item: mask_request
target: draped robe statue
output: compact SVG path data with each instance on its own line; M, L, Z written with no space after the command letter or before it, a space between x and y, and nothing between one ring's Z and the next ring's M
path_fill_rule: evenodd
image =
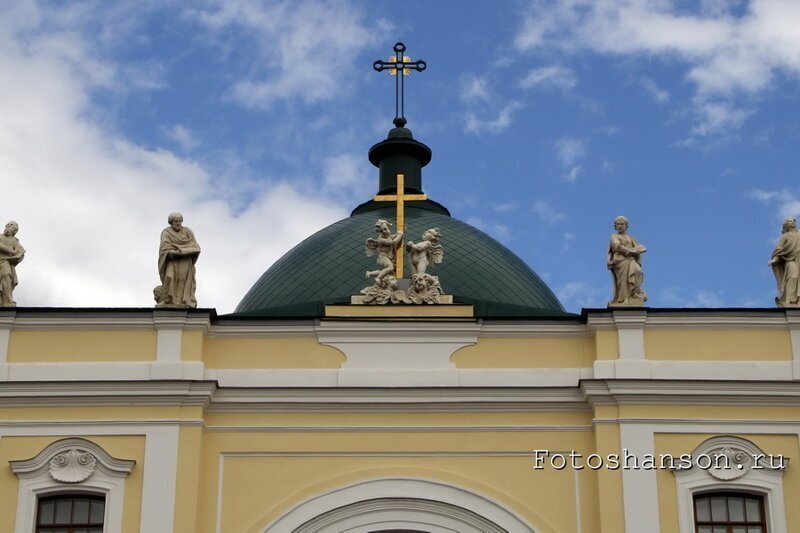
M13 290L17 286L18 282L16 271L16 265L23 260L25 251L16 237L18 230L17 222L11 221L6 224L3 234L0 237L0 307L12 307L17 304L13 299Z
M796 219L790 217L784 221L781 235L769 263L772 267L777 283L778 295L775 300L778 307L800 307L800 288L799 284L800 274L800 233L797 228Z
M168 217L169 226L161 232L158 266L161 283L154 291L158 307L197 307L195 293L196 288L195 271L195 264L201 251L193 233L189 228L183 226L183 216L179 213L173 213Z
M641 266L641 254L646 252L646 248L637 242L635 238L627 233L628 222L625 217L620 216L615 219L614 227L617 232L611 236L608 250L607 265L612 274L614 285L614 291L613 298L609 301L608 306L642 306L648 297L641 287L643 280L643 272Z

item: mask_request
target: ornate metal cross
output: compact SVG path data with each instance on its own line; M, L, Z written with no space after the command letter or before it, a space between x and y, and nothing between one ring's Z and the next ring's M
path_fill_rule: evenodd
M388 63L378 59L373 63L373 67L376 71L381 72L385 70L389 70L391 74L396 76L396 116L393 122L396 127L403 127L407 122L404 116L404 77L410 74L413 69L419 72L424 71L427 66L426 62L422 60L412 62L410 58L404 55L406 47L401 41L394 45L393 49L396 55L391 57Z
M404 189L404 174L397 174L397 190L395 195L375 195L374 201L396 201L396 228L405 233L404 208L404 204L406 200L426 200L428 195L422 194L405 194ZM398 244L395 255L395 276L399 279L403 279L403 268L404 246L405 234L404 239Z

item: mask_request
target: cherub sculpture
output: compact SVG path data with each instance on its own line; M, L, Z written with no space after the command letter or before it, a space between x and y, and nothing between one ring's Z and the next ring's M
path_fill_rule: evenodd
M361 292L364 296L364 303L368 304L407 303L412 303L404 291L399 288L396 277L392 275L387 275L382 278L381 282L377 282L373 285L362 289Z
M399 231L395 234L391 234L390 223L384 219L380 219L374 224L378 235L377 239L368 238L365 243L365 252L367 257L371 257L378 253L377 262L381 268L380 269L366 272L366 278L375 277L375 281L376 285L381 285L385 277L394 273L395 267L393 261L395 257L395 249L402 240L403 236L403 232Z
M428 304L436 304L441 302L442 289L438 277L423 273L418 274L414 274L412 278L411 285L408 291L408 297L412 303L419 304L427 303Z
M441 263L444 255L442 246L438 244L441 234L438 228L432 228L425 231L422 236L422 241L418 243L410 241L405 245L409 252L411 271L412 275L425 274L429 265Z

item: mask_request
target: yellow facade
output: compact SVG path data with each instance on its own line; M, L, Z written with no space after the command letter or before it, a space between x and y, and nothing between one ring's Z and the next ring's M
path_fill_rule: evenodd
M74 315L61 311L46 319L21 309L4 314L0 335L0 466L0 531L19 531L26 500L48 494L92 492L92 476L75 484L54 480L43 457L36 489L27 490L23 463L63 439L78 438L97 446L116 460L136 461L130 472L117 475L125 494L119 503L121 532L250 533L303 530L302 523L330 516L333 524L374 516L374 531L399 526L403 512L415 519L420 531L437 531L429 504L456 511L449 520L469 522L472 513L510 533L685 533L685 499L713 490L763 495L769 532L800 531L800 511L793 503L800 495L800 388L800 319L790 311L591 311L569 320L478 321L428 318L368 321L360 317L276 323L219 318L207 310L122 312L102 309ZM723 481L715 471L607 467L609 456L688 455L725 437L789 461L780 467ZM602 459L603 468L559 468L548 460L536 469L536 450ZM336 514L370 499L399 508L392 523L378 505L335 523Z

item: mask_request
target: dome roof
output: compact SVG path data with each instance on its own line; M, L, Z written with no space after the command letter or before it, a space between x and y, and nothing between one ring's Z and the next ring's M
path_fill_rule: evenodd
M394 221L396 209L391 204L371 201L357 208L352 215L321 230L303 241L270 267L253 286L239 304L235 312L236 316L282 317L324 317L324 304L349 303L350 297L373 283L365 277L365 271L377 268L374 257L365 257L364 242L368 237L374 237L374 222L380 218ZM474 305L477 317L563 316L567 314L553 292L522 260L500 243L481 231L450 216L446 209L432 201L417 201L406 203L406 240L418 241L427 228L438 227L441 231L441 243L445 253L443 263L428 269L435 275L439 276L444 292L454 296L454 302Z

